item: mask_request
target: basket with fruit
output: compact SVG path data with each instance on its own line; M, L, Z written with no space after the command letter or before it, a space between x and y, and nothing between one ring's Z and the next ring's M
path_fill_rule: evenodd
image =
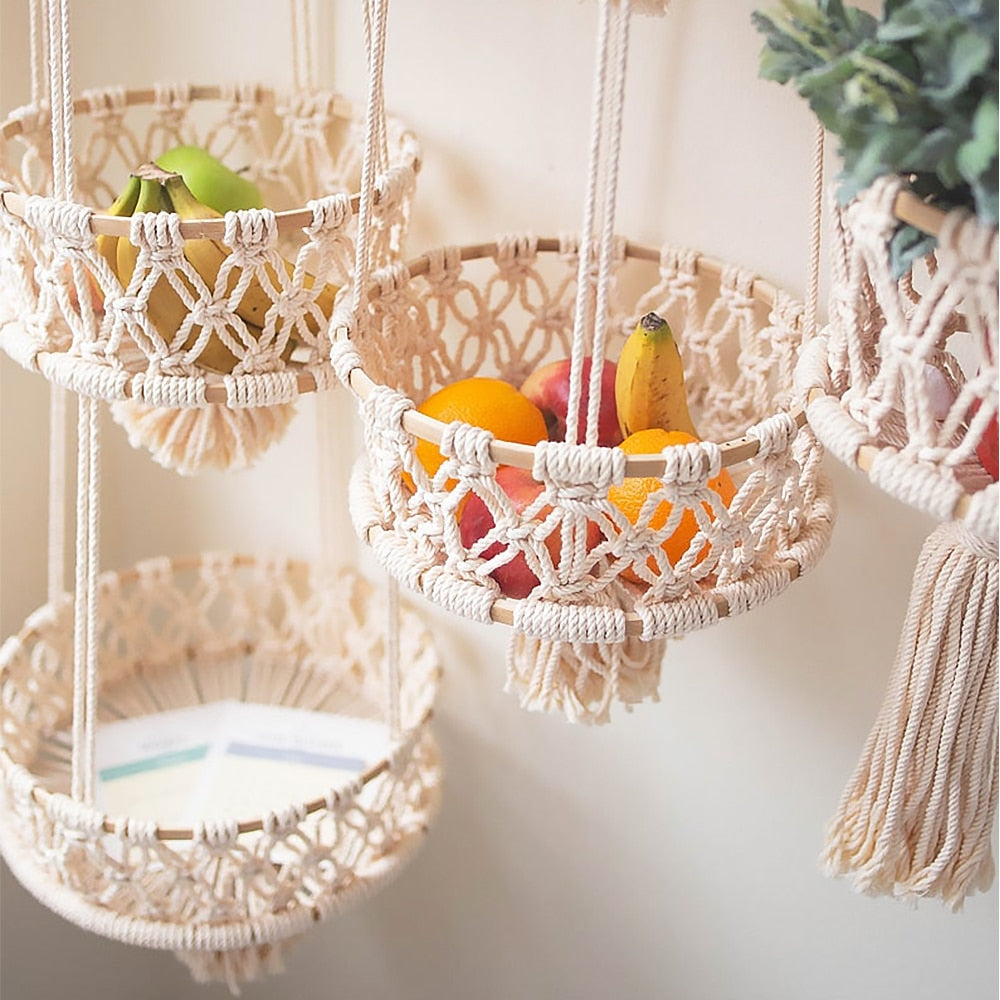
M326 330L337 290L348 281L353 264L361 164L360 122L349 102L330 92L280 94L259 85L228 88L181 85L123 92L119 88L88 92L73 104L76 152L72 200L54 196L55 169L49 117L43 105L16 109L0 126L0 285L4 292L3 348L21 364L83 395L107 400L134 443L149 448L159 462L183 472L247 464L284 430L298 395L331 386ZM419 145L410 131L388 119L384 169L378 179L370 233L373 260L385 263L400 254L419 162Z
M820 449L792 395L791 376L803 339L803 308L786 294L750 272L692 252L646 247L620 241L609 291L608 351L599 368L572 353L578 247L566 241L509 236L485 245L441 250L375 274L350 334L335 347L334 364L362 401L366 449L352 476L351 512L358 530L394 577L469 619L510 623L521 638L597 647L686 633L762 604L817 562L829 539L833 518L832 500L819 471ZM580 301L595 310L597 283L591 282ZM628 301L625 289L646 289Z

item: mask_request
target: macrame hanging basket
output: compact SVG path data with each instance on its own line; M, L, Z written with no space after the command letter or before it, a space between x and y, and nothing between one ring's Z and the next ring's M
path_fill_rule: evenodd
M803 309L795 300L751 272L693 252L618 242L609 309L614 353L637 319L651 309L669 320L682 351L693 416L705 440L645 456L630 456L620 449L547 441L530 446L496 440L490 432L459 422L447 425L416 412L417 404L442 385L469 376L494 376L518 386L537 365L570 353L578 259L576 241L521 235L481 245L441 249L375 273L362 310L332 356L339 374L360 398L366 450L353 471L350 509L356 528L392 576L447 609L478 622L505 622L516 630L507 679L534 707L558 707L572 715L604 717L609 695L630 702L655 693L664 637L690 632L758 607L816 564L828 542L834 517L832 497L820 473L821 449L791 397L791 376L803 339ZM656 476L663 481L648 507L654 512L660 500L695 512L699 530L673 563L662 546L677 526L644 511L635 525L609 500L608 490L627 476ZM540 582L526 599L505 597L490 574L498 564L523 557ZM496 483L500 464L527 468L543 489L521 510ZM462 544L460 512L474 495L486 506L496 527L472 547ZM727 507L706 484L725 466L738 488ZM417 454L420 440L434 442L446 458L436 475L429 475ZM612 669L601 650L633 641L630 665ZM500 557L483 555L494 541L503 546ZM546 541L561 537L561 555Z
M158 463L187 475L205 468L246 467L284 433L300 394L331 387L327 327L332 309L332 292L348 283L355 254L356 220L364 130L351 104L336 93L313 90L281 93L260 85L214 86L175 84L135 90L112 88L88 91L73 104L77 202L51 197L54 172L49 104L42 102L14 110L0 126L0 281L4 349L23 366L82 395L106 400L134 446L147 449ZM145 213L126 218L105 214L132 170L182 143L201 146L258 184L268 208L229 212L224 219L184 220L170 213ZM372 259L384 263L399 257L406 231L421 151L414 134L390 117L385 131L388 168L377 177L369 233ZM156 283L170 281L190 309L187 319L166 334L158 328L149 295ZM133 277L125 287L98 248L98 236L125 238L140 248ZM198 236L221 243L225 257L215 278L200 273L184 254L184 240ZM260 281L273 302L256 330L238 312L248 280Z
M997 481L998 287L997 230L960 209L945 213L928 208L907 191L903 178L885 177L835 214L829 325L804 351L795 377L808 404L808 422L831 452L890 496L939 520L921 552L885 701L828 832L824 858L829 874L850 876L859 891L905 898L938 897L957 910L971 891L989 886L994 874L991 844L997 797L998 486ZM900 278L893 273L889 241L902 220L937 236L936 251Z
M280 968L291 941L322 919L358 901L391 879L418 848L438 809L441 777L437 747L429 724L441 669L429 633L407 608L400 609L399 657L406 665L395 691L388 680L384 595L352 572L326 576L299 562L206 554L186 560L151 559L123 572L102 574L97 590L101 670L98 707L100 721L128 719L224 699L300 708L375 721L385 719L388 703L399 718L387 728L384 752L346 787L318 788L313 798L261 814L201 822L194 828L164 829L143 815L107 815L69 795L73 662L73 601L68 595L37 610L0 650L0 757L4 805L0 813L0 846L14 874L40 901L79 926L129 944L174 950L199 980L224 979L230 986Z

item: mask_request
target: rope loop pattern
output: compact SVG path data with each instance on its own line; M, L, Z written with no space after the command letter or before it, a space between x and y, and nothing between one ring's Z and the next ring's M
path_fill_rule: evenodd
M446 427L439 448L446 460L431 476L416 453L419 438L402 427L404 414L443 385L474 376L498 377L518 386L533 369L571 354L579 270L578 240L567 234L545 242L532 234L504 233L493 249L440 247L409 272L393 271L394 281L372 282L364 307L352 317L351 339L336 360L341 379L358 366L367 377L360 405L366 453L351 475L350 510L356 529L392 577L471 621L508 621L518 635L532 638L509 663L511 684L528 685L544 703L589 719L603 716L602 699L616 686L607 663L624 661L606 650L633 640L649 642L713 624L726 614L742 613L769 599L821 559L832 529L833 508L820 474L822 448L787 409L803 334L802 307L767 288L743 268L710 266L695 252L668 247L648 252L616 236L612 284L606 297L610 357L646 311L668 315L683 357L689 403L703 440L663 450L661 475L638 479L646 493L635 493L622 449L545 439L532 446L530 470L498 475L503 445L491 432L458 422ZM744 436L760 443L755 457L724 469L722 443ZM589 677L590 693L583 702L562 687L573 677ZM632 289L644 281L646 290L625 309L618 296L621 283ZM528 648L543 656L553 674L523 659ZM480 527L472 534L462 515L473 508ZM569 656L564 644L594 645ZM511 573L519 581L517 597L511 596Z
M365 773L332 789L319 785L310 803L265 801L257 817L243 817L247 830L231 819L204 819L185 830L142 816L105 816L98 809L50 789L68 780L59 747L72 693L71 641L74 605L66 596L40 609L0 651L0 723L4 753L0 755L0 794L5 818L0 832L6 861L37 897L80 926L124 942L172 949L232 950L274 947L372 892L399 870L419 847L439 808L441 775L438 751L427 721L436 696L441 667L429 632L408 607L401 608L400 653L407 665L399 691L400 737L386 740ZM187 560L156 559L99 579L102 700L114 717L130 718L216 699L245 699L315 711L354 714L359 707L385 703L384 595L359 576L344 572L331 579L327 573L287 559L263 561L218 553ZM192 687L190 670L196 670L202 684Z
M998 387L998 263L996 226L987 226L960 208L944 215L934 253L902 275L894 273L889 244L899 224L893 208L906 185L901 177L882 177L845 207L833 209L832 277L828 321L815 351L806 352L800 363L808 367L797 380L810 397L808 417L826 447L853 465L859 454L885 453L865 461L869 477L888 494L939 519L948 520L984 490L995 506L997 486L981 455L995 446Z

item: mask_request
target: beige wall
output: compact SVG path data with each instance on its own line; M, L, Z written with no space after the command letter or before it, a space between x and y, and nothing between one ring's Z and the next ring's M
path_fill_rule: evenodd
M390 1000L514 1000L518 998L715 1000L991 1000L997 993L997 897L995 888L956 917L932 902L917 908L859 897L817 870L822 834L879 706L919 548L933 525L828 459L841 510L831 549L819 568L762 610L669 645L658 703L616 713L611 726L594 730L523 712L502 690L505 632L460 621L416 599L438 637L447 672L437 722L448 772L443 812L423 852L386 892L312 932L301 944L284 976L245 989L246 997ZM390 6L387 103L420 134L426 151L410 248L478 240L509 229L556 235L580 225L595 4L569 0L395 0ZM634 31L618 229L637 239L688 245L754 268L799 296L804 293L813 122L793 93L755 78L759 40L748 24L752 0L675 0L666 20L641 20ZM281 549L304 556L316 550L318 533L312 402L306 399L288 437L248 473L181 481L134 451L109 421L104 435L104 566L122 566L144 556L212 548ZM291 79L287 4L248 0L145 2L78 0L73 5L76 86L161 80ZM51 915L3 872L2 1000L223 997L223 987L197 988L175 959L95 938ZM8 635L44 597L47 388L4 358L0 365L2 474L2 629ZM354 99L363 97L360 3L338 0L322 15L320 66L325 77ZM0 27L0 97L5 110L27 98L26 1L2 0ZM365 553L357 554L342 503L330 512L345 539L345 558L380 576ZM336 401L347 422L352 408L343 396Z

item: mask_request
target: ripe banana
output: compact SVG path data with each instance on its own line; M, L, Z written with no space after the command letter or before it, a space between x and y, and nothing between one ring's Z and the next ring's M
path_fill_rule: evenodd
M624 344L617 362L615 382L615 398L622 434L626 437L636 431L654 428L682 431L699 437L688 410L682 363L677 345L668 323L653 311L643 316Z
M104 214L116 217L129 217L134 214L138 200L141 183L138 177L130 175L118 196ZM118 237L99 233L95 241L97 251L108 263L113 273L117 273L117 247Z
M170 342L190 313L183 299L163 274L156 281L148 297L147 314L161 336ZM172 211L159 178L140 169L137 173L140 178L140 186L135 213ZM224 374L232 372L238 360L217 335L212 334L196 361L199 366ZM123 287L128 287L134 274L140 250L126 238L118 238L116 253L117 272ZM201 333L201 327L192 326L183 346L185 350L191 350ZM199 292L192 288L191 295L196 298ZM257 327L256 336L261 332Z
M185 242L185 255L210 287L215 287L219 271L229 253L223 245L209 239L193 239ZM198 201L179 174L171 174L164 179L164 188L173 210L183 219L222 218L220 213ZM255 277L250 280L235 309L238 315L248 323L263 326L267 312L272 308L273 301L264 286ZM338 288L326 283L315 296L316 305L326 320L330 318ZM292 277L295 266L287 259L284 263L287 277L281 283L271 264L264 265L271 287L280 288ZM306 312L304 320L307 327L314 335L321 335L324 331L312 314ZM227 280L227 294L231 294L237 286L241 276L239 269L233 268ZM303 282L306 289L312 290L316 279L307 274ZM276 326L280 331L280 321Z

